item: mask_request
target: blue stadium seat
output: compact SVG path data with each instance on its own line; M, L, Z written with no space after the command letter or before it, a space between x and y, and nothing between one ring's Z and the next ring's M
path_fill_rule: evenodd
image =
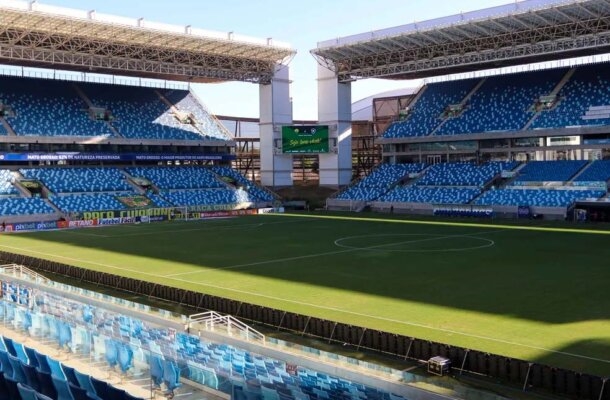
M68 381L59 378L55 376L52 376L52 380L57 394L57 400L74 400L71 393Z
M37 369L38 381L40 384L40 392L45 395L53 399L57 399L57 391L54 386L52 376L50 372L45 372Z
M32 215L41 214L52 214L56 211L41 198L0 198L0 215L7 216Z
M513 183L513 185L527 184L529 182L566 182L572 178L577 172L585 166L587 162L583 160L562 160L560 161L530 161L520 170L519 170L517 179Z
M163 381L163 377L164 375L162 359L159 355L152 354L150 357L150 371L152 382L155 387L159 387Z
M0 77L0 98L14 109L15 115L5 119L18 135L33 136L113 136L112 132L104 122L95 121L90 118L87 111L88 106L73 88L70 82L14 77Z
M133 352L131 348L130 348L128 344L119 344L118 357L118 363L122 373L126 373L133 365Z
M48 189L55 193L107 192L118 191L131 191L132 187L126 182L125 176L121 173L119 169L111 167L73 167L69 168L49 167L42 168L24 168L20 169L21 174L28 179L34 179L43 182Z
M521 206L558 207L566 207L578 200L598 199L606 194L606 190L569 190L537 189L533 188L527 189L508 188L504 189L492 190L485 193L474 202L479 205Z
M541 96L548 95L568 71L567 67L542 71L523 72L489 77L470 99L465 110L461 115L448 119L435 134L440 135L449 135L506 131L516 131L522 129L535 113L530 109Z
M598 160L591 163L591 165L586 168L583 173L576 177L575 182L607 182L610 178L610 160Z
M134 139L179 140L201 140L205 138L196 128L189 124L183 124L171 115L170 107L163 102L154 89L139 87L83 83L79 85L89 98L96 106L111 110L114 118L112 124L123 137Z
M17 390L19 390L19 394L21 395L21 400L36 400L36 390L35 390L28 386L21 383L17 383Z
M416 174L421 172L427 166L422 163L414 163L410 164L383 164L374 169L370 174L353 185L349 186L335 198L345 200L370 201L378 198L389 190L392 186L396 184L402 179L409 176L409 174Z
M610 72L607 63L578 66L570 79L558 93L558 103L553 109L541 112L539 117L534 121L530 129L557 128L580 126L610 125L610 118L597 118L587 119L583 118L591 106L610 106Z
M411 137L420 136L426 136L433 132L442 121L441 116L445 109L450 105L460 103L465 96L475 87L480 79L468 79L429 84L417 102L413 106L406 120L392 123L384 133L385 138Z
M164 97L170 101L177 109L183 112L191 113L195 118L197 127L199 128L199 132L203 133L207 139L227 140L231 139L227 131L222 126L190 92L182 90L170 90L163 93Z
M11 170L5 169L0 169L0 195L12 195L20 193L13 184L14 180L13 173Z

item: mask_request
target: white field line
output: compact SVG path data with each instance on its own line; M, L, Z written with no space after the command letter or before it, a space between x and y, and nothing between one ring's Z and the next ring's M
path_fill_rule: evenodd
M610 360L608 360L572 353L548 349L543 347L524 344L516 342L443 328L439 328L424 324L356 312L328 306L288 299L237 289L201 282L195 282L185 279L169 277L169 279L174 281L238 293L261 298L304 306L323 310L336 312L387 322L396 323L401 325L410 326L451 334L521 347L544 351L551 353L559 354L577 358L586 359L610 364ZM0 247L24 251L32 253L92 264L119 270L134 272L153 277L167 279L168 277L166 276L128 269L100 263L77 259L60 255L16 247L12 246L0 245Z
M14 250L22 251L24 255L35 254L45 256L53 257L86 264L108 268L116 270L132 272L144 275L155 277L163 277L160 275L152 274L138 270L116 266L114 265L102 263L65 256L58 254L39 251L21 247L4 245L0 245L1 248L11 249Z
M152 231L113 235L107 235L108 238L118 238L134 236L154 235L171 233L194 232L198 231L221 230L225 230L247 228L257 228L266 225L312 222L321 222L319 221L304 219L300 220L268 222L264 222L248 224L221 225L219 226L208 226L196 228L159 230L159 229Z
M213 268L213 270L225 270L242 268L261 265L270 264L289 261L293 261L324 256L348 253L359 251L364 251L377 249L390 246L426 242L454 238L474 236L492 233L502 230L498 229L496 230L469 234L453 235L448 235L429 238L387 243L369 246L330 251L305 255L282 258L235 265L223 267ZM164 275L167 277L172 277L196 274L205 272L209 272L209 270L204 271L193 271ZM495 242L491 241L493 246Z
M15 250L23 251L26 255L30 253L46 256L55 257L71 261L108 268L121 271L132 272L158 278L160 277L164 277L163 275L153 274L134 269L126 268L114 265L102 263L65 256L59 254L43 252L27 248L17 247L16 246L0 245L0 247ZM302 220L296 221L291 221L266 222L254 224L248 224L248 226L254 226L291 223L302 222L313 222L310 220ZM166 233L190 231L191 230L176 230L172 231L163 231L158 233ZM232 225L224 227L217 227L214 229L231 228L238 227L243 225ZM208 229L213 229L211 228L199 228L199 230ZM123 237L120 235L116 236L107 236L110 237Z

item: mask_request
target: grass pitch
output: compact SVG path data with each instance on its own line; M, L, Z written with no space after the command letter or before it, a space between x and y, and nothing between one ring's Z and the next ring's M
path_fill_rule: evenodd
M338 215L292 215L286 214L191 222L178 222L8 235L0 235L0 249L93 269L348 323L500 354L605 376L610 374L610 231L598 230L450 223Z

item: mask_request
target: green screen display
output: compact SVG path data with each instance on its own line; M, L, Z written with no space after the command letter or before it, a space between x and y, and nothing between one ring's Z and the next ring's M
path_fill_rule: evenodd
M319 126L282 126L282 153L329 153L329 129L328 125L321 125Z

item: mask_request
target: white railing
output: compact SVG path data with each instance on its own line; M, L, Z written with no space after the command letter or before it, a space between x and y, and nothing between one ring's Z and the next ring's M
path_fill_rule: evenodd
M7 264L5 265L0 265L0 273L7 275L13 276L19 278L23 278L40 283L47 283L51 281L46 277L24 266L16 264Z
M192 332L197 329L203 328L205 330L226 334L230 336L239 336L247 341L256 341L265 344L265 335L239 320L229 315L223 315L213 311L206 312L190 315L188 319L188 329Z

